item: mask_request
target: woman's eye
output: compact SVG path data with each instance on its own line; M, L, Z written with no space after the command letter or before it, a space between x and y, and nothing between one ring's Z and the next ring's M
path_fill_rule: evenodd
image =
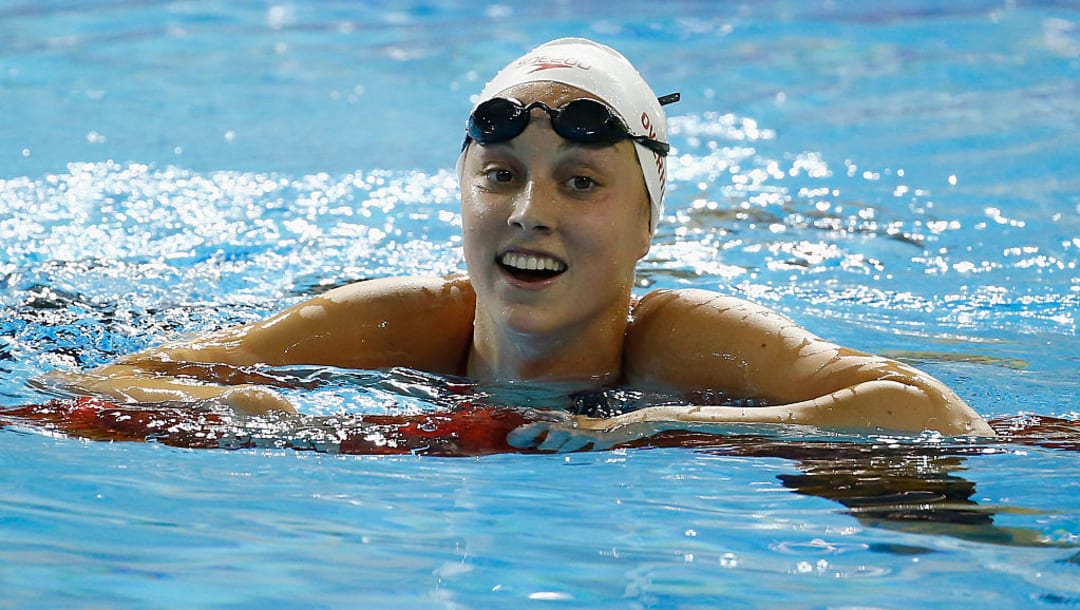
M575 176L569 180L567 184L574 190L583 191L590 190L596 187L597 185L596 181L586 176Z
M514 181L514 174L510 170L504 169L494 169L486 171L486 175L487 179L493 182L500 183L508 183Z

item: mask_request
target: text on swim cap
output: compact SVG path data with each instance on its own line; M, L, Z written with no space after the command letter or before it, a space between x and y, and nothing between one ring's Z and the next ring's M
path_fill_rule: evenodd
M533 68L526 73L533 73L544 70L563 68L578 68L584 70L591 70L591 65L580 61L572 57L558 57L537 56L533 57L527 57L517 62L516 66L524 66L533 65Z
M666 180L665 161L664 157L652 151L653 156L659 176L660 182L660 197L662 198L666 189ZM646 112L642 112L640 119L642 127L646 130L647 137L654 140L658 137L652 125L651 119Z

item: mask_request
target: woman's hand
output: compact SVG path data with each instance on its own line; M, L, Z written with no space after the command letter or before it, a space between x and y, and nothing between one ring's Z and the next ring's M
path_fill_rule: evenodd
M510 432L507 437L507 443L514 448L544 452L565 453L591 450L596 451L608 450L620 445L652 436L670 428L666 422L657 422L624 424L612 423L606 428L604 424L612 421L607 419L577 418L573 420L554 422L539 422L523 425Z

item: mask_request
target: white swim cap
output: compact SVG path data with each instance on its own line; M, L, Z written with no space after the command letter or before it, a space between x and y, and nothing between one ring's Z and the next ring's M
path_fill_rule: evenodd
M667 143L667 127L666 118L656 95L630 62L614 49L583 38L561 38L541 45L503 68L483 89L473 108L516 85L530 82L551 81L575 87L591 94L611 107L619 116L633 135L640 135ZM666 182L666 158L635 141L634 143L651 203L650 229L654 233L662 216ZM457 165L459 180L463 175L464 149Z

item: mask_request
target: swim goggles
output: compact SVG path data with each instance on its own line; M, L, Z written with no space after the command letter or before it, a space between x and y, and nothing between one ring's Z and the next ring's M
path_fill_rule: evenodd
M593 99L585 98L574 99L554 109L539 100L526 105L515 99L495 97L478 105L467 121L467 134L462 150L467 146L470 139L482 144L491 144L509 141L522 133L529 123L531 110L539 107L550 116L553 130L560 136L573 142L590 145L604 145L613 144L624 139L630 139L648 148L661 156L667 156L671 145L642 135L632 134L626 125L612 109L603 103ZM662 105L678 101L681 94L675 93L658 98Z

